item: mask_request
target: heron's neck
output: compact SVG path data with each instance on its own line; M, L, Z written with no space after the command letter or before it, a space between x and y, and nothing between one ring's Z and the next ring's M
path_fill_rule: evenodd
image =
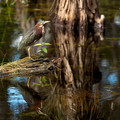
M41 32L43 35L45 31L44 30L44 26L39 23L35 26L36 31L39 33Z

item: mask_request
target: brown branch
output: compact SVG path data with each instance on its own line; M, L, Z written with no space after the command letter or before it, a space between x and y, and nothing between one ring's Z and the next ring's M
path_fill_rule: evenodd
M27 76L33 74L31 75L36 74L43 74L47 73L56 68L57 64L58 63L60 59L58 58L59 59L54 59L50 60L46 59L34 61L35 62L31 61L27 56L26 58L20 59L20 60L8 63L2 66L0 66L0 76L1 78L18 76Z

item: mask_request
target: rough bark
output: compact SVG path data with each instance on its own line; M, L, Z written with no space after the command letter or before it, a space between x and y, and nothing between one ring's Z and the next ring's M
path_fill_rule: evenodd
M56 7L56 11L55 22L58 23L65 25L71 30L72 29L76 29L76 28L78 29L87 30L89 26L100 28L100 30L103 26L104 16L102 15L100 16L98 4L97 0L56 0L58 1L54 4L58 7Z
M0 66L0 77L3 78L7 77L22 76L28 76L32 74L32 75L35 74L44 74L49 72L55 68L57 64L56 63L60 60L58 59L54 59L49 61L48 59L40 60L34 62L32 61L27 57L26 58L20 59L20 60L9 63L2 66Z
M101 80L100 79L99 76L101 76L97 63L96 58L96 48L98 45L98 34L93 34L82 32L79 33L79 36L77 36L70 32L60 29L56 28L56 35L58 46L59 52L60 50L58 57L62 58L61 59L61 66L62 70L60 72L60 79L61 83L65 83L66 87L68 86L72 86L75 88L83 87L83 89L86 85L88 89L95 81L96 80L95 75L97 75L97 79ZM100 35L99 37L101 37Z

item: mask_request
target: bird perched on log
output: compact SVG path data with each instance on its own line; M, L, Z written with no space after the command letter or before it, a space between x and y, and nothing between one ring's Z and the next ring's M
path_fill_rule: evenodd
M21 50L23 48L28 47L28 54L31 59L32 59L31 55L30 54L30 47L33 43L37 41L42 37L45 32L44 30L44 26L45 24L51 22L49 21L45 21L42 20L38 21L38 22L33 28L28 31L22 39L19 45L18 50Z

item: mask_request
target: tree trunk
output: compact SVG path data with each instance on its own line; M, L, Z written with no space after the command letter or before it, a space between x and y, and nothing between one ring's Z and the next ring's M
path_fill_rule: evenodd
M59 74L60 76L59 78L61 83L65 83L63 84L67 87L71 86L74 88L85 88L87 85L87 88L91 89L92 86L95 82L100 80L101 78L101 74L99 70L98 65L96 58L96 49L99 45L99 34L93 34L91 33L87 34L87 32L81 32L80 30L79 36L74 35L72 32L69 32L66 30L63 31L62 29L56 27L55 32L56 30L55 36L56 34L56 41L58 45L57 47L59 50L58 58L61 58L61 67L62 69Z
M87 27L103 28L104 15L102 15L100 16L98 4L97 0L57 0L56 5L57 3L56 11L55 22L63 25L66 25L69 30L70 30L73 29L71 30L78 28L76 29L86 30L89 28Z

